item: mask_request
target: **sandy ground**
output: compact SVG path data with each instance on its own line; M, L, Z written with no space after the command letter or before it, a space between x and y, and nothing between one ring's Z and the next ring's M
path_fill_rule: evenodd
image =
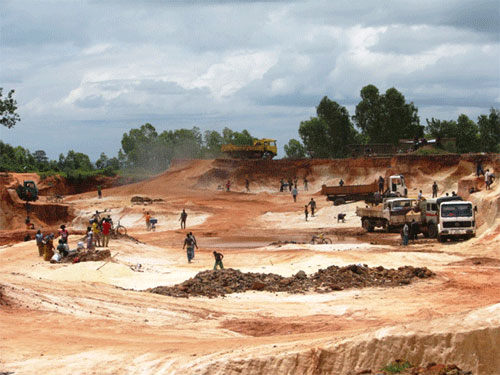
M297 204L289 194L262 187L248 194L236 184L237 192L216 191L216 181L200 187L200 179L212 165L210 161L175 164L166 174L142 183L104 190L104 200L95 199L95 192L72 196L66 200L76 213L69 229L76 231L84 228L92 212L104 210L127 227L129 234L140 242L122 238L109 243L113 262L91 262L75 264L49 264L38 257L34 240L0 247L2 293L7 304L0 305L0 372L66 374L345 374L367 368L378 368L396 358L404 358L416 364L431 362L452 362L477 374L500 374L500 262L499 189L477 193L473 198L480 208L481 226L478 238L465 242L440 244L431 239L421 239L407 247L400 246L398 233L364 233L355 214L356 204L334 207L312 189L308 192L300 190ZM308 274L331 265L363 264L393 268L406 265L425 266L436 272L436 277L395 288L350 289L326 294L313 293L297 295L283 293L253 292L227 295L223 298L210 299L201 297L180 299L142 292L145 288L179 283L213 266L213 250L224 252L224 266L251 272L274 272L288 277L302 269ZM187 231L194 231L200 247L190 265L181 244ZM424 179L436 178L452 187L471 172L460 174L450 169ZM134 194L164 199L150 206L132 205L129 200ZM303 209L312 196L318 202L317 216L305 223ZM147 210L160 221L156 232L146 231L143 216ZM311 235L323 233L334 240L332 245L309 245ZM188 228L181 231L178 219L183 207L188 213ZM337 179L317 171L317 183ZM82 236L70 235L70 247L74 248ZM345 223L337 223L336 217L339 212L347 214ZM279 241L293 241L297 243L273 244Z

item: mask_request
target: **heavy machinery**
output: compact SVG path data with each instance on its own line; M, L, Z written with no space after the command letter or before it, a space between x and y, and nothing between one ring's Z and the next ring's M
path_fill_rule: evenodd
M23 185L19 185L16 187L16 191L20 199L21 199L26 202L34 201L38 200L39 196L38 195L38 189L35 182L30 180L23 182Z
M353 202L363 200L367 203L377 204L382 203L383 198L394 197L407 197L407 188L405 184L405 180L403 175L394 175L389 177L388 187L383 194L379 194L379 187L376 179L372 184L362 185L327 186L322 184L321 194L327 196L327 200L334 202L334 205L341 205L349 202Z
M221 150L224 153L233 158L252 159L271 159L277 155L277 151L276 140L272 139L259 139L253 141L253 145L238 145L228 144L222 145Z
M414 211L418 211L418 205L416 199L406 198L394 198L392 199L387 199L382 206L380 205L375 207L365 208L357 207L356 212L357 216L361 217L362 227L369 232L373 232L374 228L378 227L382 227L386 232L403 227L404 223L410 223L414 218L420 225L421 221L421 214Z

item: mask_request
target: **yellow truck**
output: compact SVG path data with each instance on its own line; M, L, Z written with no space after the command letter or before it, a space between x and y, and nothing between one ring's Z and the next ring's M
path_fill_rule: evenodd
M226 144L221 146L221 151L230 157L234 158L251 159L271 159L277 155L277 148L275 139L259 139L253 141L253 145L240 145Z

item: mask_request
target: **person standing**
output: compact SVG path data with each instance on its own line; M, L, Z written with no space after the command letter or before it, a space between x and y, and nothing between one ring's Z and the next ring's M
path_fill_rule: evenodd
M246 192L249 192L250 190L250 183L248 179L247 180L246 178L245 183Z
M294 186L291 193L293 198L294 202L296 202L297 194L298 194L297 187Z
M311 208L311 216L314 217L316 207L316 203L312 197L309 203L308 203Z
M308 181L307 177L305 177L303 178L304 186L304 190L307 191L308 191Z
M192 232L189 232L189 236L193 241L195 246L198 247L197 245L197 241L196 238ZM193 248L193 254L192 259L196 258L195 257L195 253Z
M476 165L476 173L477 177L479 177L485 173L483 169L481 161L479 160Z
M226 184L226 191L229 192L230 190L231 185L231 181L229 179Z
M98 224L97 221L94 220L92 224L92 229L94 245L95 247L99 247L101 246L100 235L100 229Z
M191 262L194 257L194 249L195 247L198 248L196 243L194 239L188 234L187 233L186 236L183 247L184 250L187 246L187 255L188 263L192 263Z
M432 198L437 198L438 190L438 186L436 182L435 180L432 186Z
M411 235L410 237L414 243L417 238L419 229L419 226L415 219L412 219L412 221L410 225L410 231Z
M92 229L91 227L87 227L86 242L87 250L89 250L93 249L93 234Z
M35 235L36 243L38 248L39 254L39 256L43 256L44 254L43 233L42 235L41 230L38 230L36 234Z
M342 187L344 186L344 182L342 178L341 178L339 182L339 186Z
M149 232L151 224L150 222L151 216L149 212L146 212L145 217L146 228Z
M407 246L408 245L409 227L407 223L405 223L402 230L403 240L403 246Z
M383 177L381 176L379 176L378 183L379 189L379 193L382 194L383 194L384 190L384 184L385 182Z
M288 179L288 184L289 192L291 192L293 187L293 182L291 178Z
M215 259L215 263L213 268L215 271L218 265L221 268L219 269L224 269L222 261L223 257L224 258L223 254L215 251L213 253Z
M103 247L108 247L110 234L111 227L111 223L109 220L105 219L102 224L102 243Z
M54 236L53 234L49 234L45 236L44 243L44 260L46 261L50 261L50 260L54 254L54 249L53 240Z
M63 243L67 244L68 242L69 233L64 224L60 226L59 234L61 238L63 241Z
M280 183L280 192L283 192L284 190L284 180L285 179L281 178Z
M489 190L490 189L489 184L490 186L490 172L488 168L484 174L485 180L486 190Z
M186 227L186 220L188 215L185 210L184 208L180 216L181 229L185 229Z
M305 205L304 213L305 215L305 220L307 223L308 219L309 212L308 209L308 205Z
M98 199L101 199L102 197L102 192L101 187L99 184L97 187Z
M422 190L420 190L418 194L417 199L419 201L421 201L423 196Z

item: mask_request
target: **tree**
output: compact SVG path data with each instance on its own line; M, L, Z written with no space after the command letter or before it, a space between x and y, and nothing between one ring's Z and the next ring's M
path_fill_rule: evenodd
M500 110L491 107L489 116L483 115L479 116L478 120L479 134L479 140L481 151L488 152L500 152Z
M305 158L306 153L306 149L305 148L298 140L294 139L290 139L288 143L284 145L284 150L286 154L286 157L290 159L300 159Z
M19 115L17 113L17 103L13 96L15 90L10 91L5 99L2 99L2 94L3 88L0 88L0 123L8 128L12 128L15 124L21 120Z
M108 165L108 158L104 152L103 151L100 155L100 157L95 163L97 168L99 169L103 169L107 167Z
M457 120L456 144L457 152L460 153L477 152L479 149L479 129L476 123L468 118L465 114L461 114Z
M388 143L397 144L399 139L406 138L423 137L423 126L419 125L418 109L411 103L406 103L405 97L397 90L393 88L388 89L385 94L380 95L378 89L373 85L369 85L362 88L360 95L362 100L356 107L355 115L353 118L358 126L368 138L370 143Z
M325 96L316 108L317 113L317 117L310 118L310 120L301 122L299 129L299 134L307 151L315 158L325 158L346 157L348 153L347 146L355 141L357 134L351 122L349 114L346 108L331 100Z

